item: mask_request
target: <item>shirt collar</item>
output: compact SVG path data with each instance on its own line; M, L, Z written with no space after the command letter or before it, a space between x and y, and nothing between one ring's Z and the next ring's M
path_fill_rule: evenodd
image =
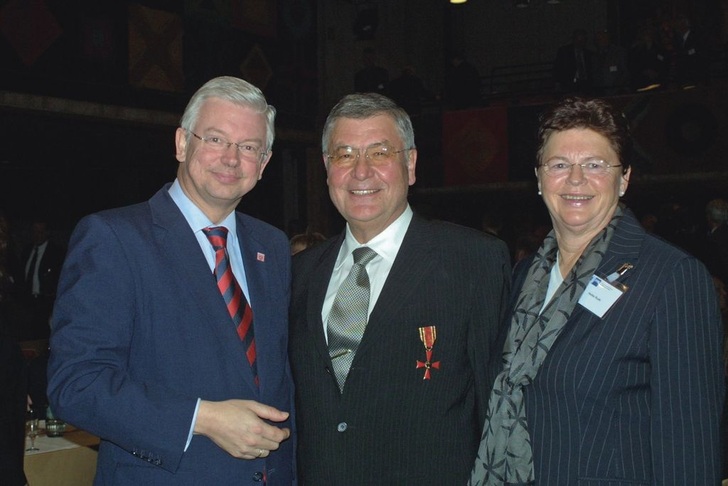
M210 226L225 226L231 234L236 235L236 223L235 212L233 211L219 224L213 224L200 208L195 205L183 191L177 179L175 179L168 192L173 200L179 208L183 215L194 232L198 232Z
M364 246L371 248L381 257L390 261L394 261L413 216L413 212L408 204L403 213L384 230L365 244L359 243L351 232L347 223L345 238L340 255L346 258L352 253L354 249Z

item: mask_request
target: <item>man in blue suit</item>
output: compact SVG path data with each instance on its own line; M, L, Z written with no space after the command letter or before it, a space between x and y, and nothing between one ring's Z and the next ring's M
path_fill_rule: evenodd
M295 485L293 387L287 356L287 317L290 277L290 250L284 232L235 210L242 197L255 187L271 157L275 112L257 88L237 78L221 77L209 81L192 96L176 132L177 178L143 204L98 213L84 218L75 229L60 280L52 327L48 393L52 409L60 418L101 437L95 485L260 484ZM213 247L206 233L211 226L227 234L226 246ZM222 293L222 279L214 273L222 268L226 270L227 282L238 297L232 301ZM245 311L246 330L240 333L229 306Z

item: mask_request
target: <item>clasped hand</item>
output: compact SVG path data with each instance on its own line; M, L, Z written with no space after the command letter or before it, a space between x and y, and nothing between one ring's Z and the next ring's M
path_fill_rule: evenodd
M216 444L234 457L250 460L268 456L270 452L279 448L281 442L289 438L291 433L289 428L283 428L272 425L267 422L282 422L288 419L289 413L255 401L247 400L229 400L218 402L207 401L203 400L200 404L194 433L207 436Z

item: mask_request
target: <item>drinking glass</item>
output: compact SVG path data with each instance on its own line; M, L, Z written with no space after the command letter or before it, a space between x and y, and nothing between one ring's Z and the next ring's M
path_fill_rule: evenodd
M36 451L40 450L35 446L35 440L38 435L40 426L39 419L33 418L26 422L26 434L30 440L30 447L25 450L28 451Z

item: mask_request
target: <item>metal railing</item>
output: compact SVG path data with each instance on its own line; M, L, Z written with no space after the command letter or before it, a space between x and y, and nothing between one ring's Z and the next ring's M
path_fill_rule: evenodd
M491 69L490 74L481 78L481 93L484 100L508 99L530 95L536 95L554 92L553 62L539 62L526 64L503 66L497 66Z

